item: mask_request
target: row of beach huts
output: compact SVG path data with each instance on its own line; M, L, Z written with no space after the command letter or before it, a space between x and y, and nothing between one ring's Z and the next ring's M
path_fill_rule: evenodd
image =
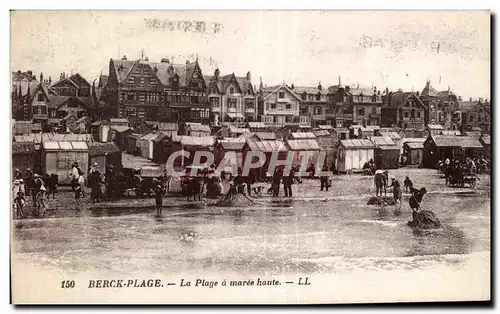
M406 166L434 167L438 160L467 156L490 155L490 137L474 131L467 134L461 134L457 131L444 131L440 125L428 125L425 130L408 132L394 128L381 128L377 126L352 126L348 128L334 128L327 124L314 129L303 126L286 127L278 129L269 129L261 122L250 122L244 125L216 129L197 123L189 123L181 124L146 121L131 128L127 119L111 119L92 123L89 134L20 133L13 130L13 169L25 170L29 168L42 173L57 173L62 184L69 180L69 170L73 161L78 161L83 170L96 161L100 171L104 172L107 166L122 167L131 167L123 156L135 156L163 168L169 156L174 152L181 150L189 152L192 158L195 151L208 151L213 153L216 165L221 161L226 152L230 151L236 154L238 166L242 167L246 154L250 151L259 151L268 156L267 161L257 176L263 176L267 173L266 166L272 153L276 151L280 153L279 159L284 161L289 151L294 152L294 164L300 164L300 152L307 152L311 156L310 163L316 163L319 154L322 150L326 155L326 163L340 172L360 171L368 161L373 160L377 166L383 169L398 168L402 163ZM179 167L187 165L192 161L179 158L175 161Z

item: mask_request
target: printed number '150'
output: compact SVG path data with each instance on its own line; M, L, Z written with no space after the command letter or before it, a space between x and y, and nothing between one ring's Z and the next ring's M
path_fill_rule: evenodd
M75 286L75 281L71 280L67 281L65 280L61 282L61 288L74 288Z

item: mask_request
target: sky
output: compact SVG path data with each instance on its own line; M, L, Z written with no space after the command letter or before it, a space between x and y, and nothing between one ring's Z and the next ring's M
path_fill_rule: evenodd
M11 16L11 71L31 69L38 77L41 71L46 79L50 75L53 81L57 80L61 72L81 74L90 82L109 71L109 60L125 55L130 60L148 56L150 61L159 61L166 56L176 63L183 63L188 59L192 61L197 57L205 75L212 75L217 66L222 74L234 73L242 77L250 70L253 84L258 86L260 76L265 85L289 84L315 86L320 82L325 87L338 84L357 84L392 90L421 91L428 79L437 90L451 90L464 98L490 98L490 17L487 11L406 11L211 11L12 11Z

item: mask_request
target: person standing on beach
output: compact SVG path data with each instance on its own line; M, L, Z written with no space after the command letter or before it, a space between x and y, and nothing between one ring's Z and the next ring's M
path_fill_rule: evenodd
M155 197L155 202L157 214L159 217L162 213L163 196L165 192L165 191L164 187L158 182L156 182L156 185L154 189Z
M288 173L284 175L282 180L284 189L285 197L292 197L292 187L294 179L294 170L292 167Z
M323 191L323 188L325 188L325 191L328 192L329 184L329 174L325 174L327 175L322 175L320 178L321 188L320 186L320 191ZM322 171L324 172L328 172L329 170L327 165L324 165Z

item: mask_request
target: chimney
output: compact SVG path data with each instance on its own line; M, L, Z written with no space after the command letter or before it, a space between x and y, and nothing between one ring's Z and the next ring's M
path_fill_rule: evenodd
M161 61L161 63L168 63L166 64L170 63L168 58L162 58Z
M144 61L148 62L149 60L150 59L146 56L144 60Z
M217 67L214 71L214 76L215 80L218 80L219 79L220 71Z
M49 76L49 80L48 81L50 86L51 82L51 76Z
M418 92L417 90L416 95L419 96L419 91Z
M472 98L471 96L469 101L472 102Z
M126 61L127 59L126 55L122 55L124 56L120 59Z
M40 76L40 83L43 83L43 74L41 71Z
M381 90L377 91L377 95L380 95L380 91Z
M460 96L458 96L458 101L462 101L462 97Z
M292 82L291 87L292 91L294 88L294 84Z
M318 90L321 91L322 89L321 80L318 84Z
M249 70L246 75L246 79L249 81L251 81L251 74Z
M389 94L388 86L387 88L386 86L385 93L385 94Z
M60 78L61 80L65 78L64 72L60 74Z

